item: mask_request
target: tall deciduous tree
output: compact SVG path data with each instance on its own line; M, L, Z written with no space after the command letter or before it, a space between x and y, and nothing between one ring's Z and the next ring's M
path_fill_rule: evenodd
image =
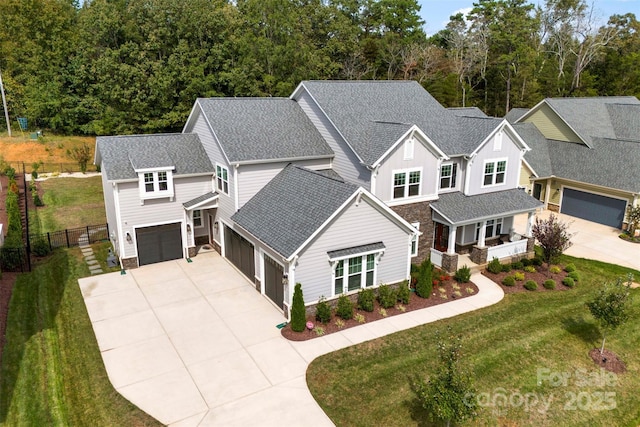
M548 263L552 263L567 249L571 246L571 240L572 234L568 233L569 224L562 223L552 212L547 220L536 218L535 222L532 228L532 234L538 242L542 248L544 260Z

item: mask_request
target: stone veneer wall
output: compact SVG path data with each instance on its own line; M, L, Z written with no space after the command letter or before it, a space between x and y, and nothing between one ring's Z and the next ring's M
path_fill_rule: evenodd
M420 202L389 207L409 223L420 222L419 231L423 233L418 240L418 256L411 259L411 264L419 264L430 256L430 251L433 242L434 226L432 218L432 212L430 208L430 202Z
M121 259L121 264L123 269L130 269L137 268L138 266L138 261L137 257L135 257L131 258Z

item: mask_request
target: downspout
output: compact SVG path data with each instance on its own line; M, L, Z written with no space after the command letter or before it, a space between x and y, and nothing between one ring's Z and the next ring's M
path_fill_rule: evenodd
M237 212L239 208L239 196L238 179L238 175L239 163L234 164L234 204L235 202L234 209Z
M469 192L470 180L471 172L471 168L473 161L473 157L471 156L463 156L463 157L467 163L466 166L464 189L463 194L468 196Z

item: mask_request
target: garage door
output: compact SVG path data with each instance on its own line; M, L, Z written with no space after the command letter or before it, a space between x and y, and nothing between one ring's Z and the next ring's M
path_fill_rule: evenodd
M626 206L626 201L586 192L570 189L564 189L562 201L561 213L577 217L617 228L621 228Z
M141 228L136 229L136 237L138 253L138 259L139 265L145 265L165 261L182 258L183 254L182 244L181 229L180 223Z
M264 257L264 273L265 293L278 307L283 308L283 298L284 294L283 277L283 267L270 257L265 254Z
M253 282L254 281L255 273L254 246L249 241L225 225L225 256L246 276Z

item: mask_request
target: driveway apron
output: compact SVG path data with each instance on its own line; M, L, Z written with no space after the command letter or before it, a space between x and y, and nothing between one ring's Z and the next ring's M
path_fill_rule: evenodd
M285 321L283 314L230 264L214 252L200 254L190 263L183 259L145 266L121 274L112 273L79 279L79 283L109 378L117 391L141 409L165 424L176 426L287 426L299 425L328 426L333 424L311 396L306 384L305 373L310 362L318 356L388 334L493 304L502 299L503 293L497 285L477 274L472 279L481 290L476 295L434 307L407 313L302 342L291 342L282 337L276 325Z

